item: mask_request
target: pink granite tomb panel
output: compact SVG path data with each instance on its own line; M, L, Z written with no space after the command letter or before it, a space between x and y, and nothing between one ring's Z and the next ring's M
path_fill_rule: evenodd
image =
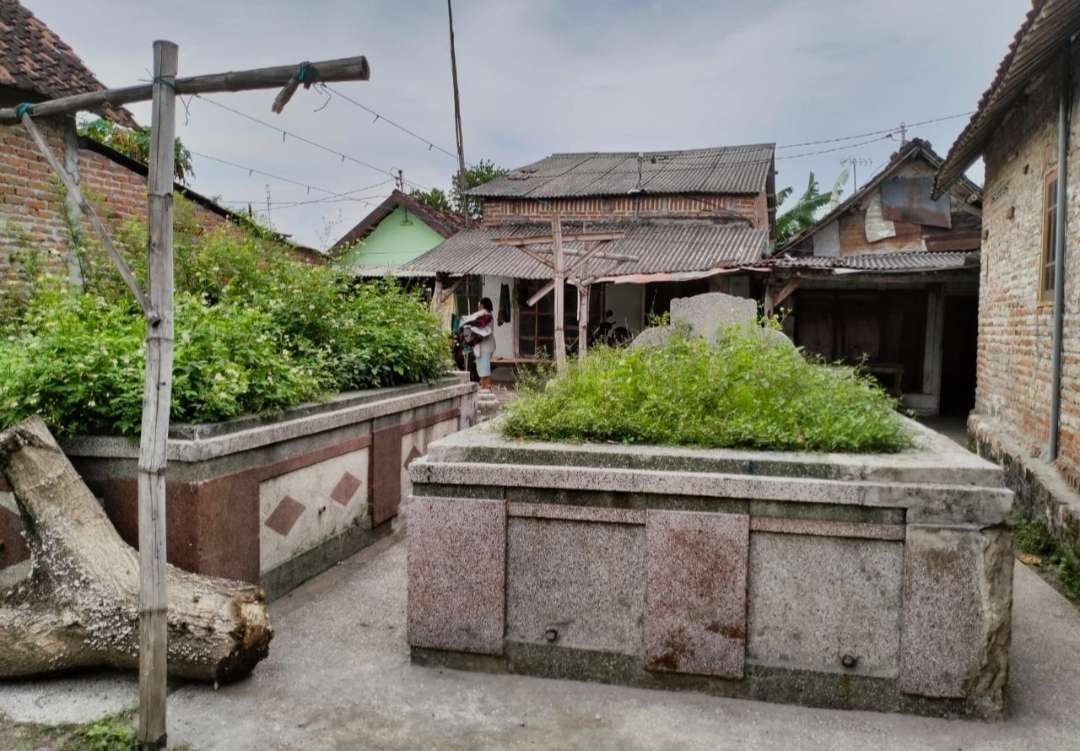
M502 654L505 622L506 506L504 501L466 499L415 497L409 509L407 622L408 642L413 646L488 654Z
M287 536L305 509L304 505L290 496L285 496L266 520L265 525L282 536Z
M649 510L646 518L645 601L644 633L646 666L649 670L688 673L733 678L743 678L746 645L747 575L749 544L749 516L736 514Z

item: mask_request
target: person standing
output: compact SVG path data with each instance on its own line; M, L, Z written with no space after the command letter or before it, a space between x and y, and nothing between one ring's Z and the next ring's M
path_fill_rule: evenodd
M475 358L477 375L482 389L491 390L491 361L496 349L494 334L493 304L490 298L485 297L480 300L478 312L462 317L461 324L465 343L471 347Z

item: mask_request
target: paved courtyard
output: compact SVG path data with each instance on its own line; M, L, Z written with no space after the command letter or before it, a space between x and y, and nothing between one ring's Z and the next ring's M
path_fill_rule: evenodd
M404 630L406 544L400 532L339 565L274 603L271 609L277 632L269 657L248 681L218 689L200 685L177 685L169 696L170 739L200 749L508 749L810 749L849 750L930 749L945 751L985 749L1080 749L1080 613L1030 570L1017 566L1011 688L1011 718L1003 723L940 720L864 712L833 711L565 681L425 669L410 664ZM96 712L115 711L134 702L134 681L113 676L90 677L0 686L0 711L17 720L57 722L66 719L90 719Z

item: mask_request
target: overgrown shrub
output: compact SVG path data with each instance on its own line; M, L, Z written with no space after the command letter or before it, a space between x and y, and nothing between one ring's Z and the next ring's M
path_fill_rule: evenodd
M556 441L590 441L720 447L857 452L893 452L909 446L911 440L895 410L897 403L872 380L849 368L809 361L797 350L749 328L738 326L720 331L716 345L679 334L663 345L626 349L596 348L582 362L572 364L566 376L552 379L542 386L530 385L507 407L503 430L508 436Z
M330 392L435 380L447 371L449 360L447 338L421 299L386 280L361 285L331 268L302 265L277 241L232 227L202 231L187 208L180 207L176 227L176 311L172 419L182 422L218 421L250 413L272 413ZM86 249L88 289L81 294L60 279L38 278L29 301L18 311L5 316L0 345L0 426L37 413L58 433L101 432L137 434L141 419L145 322L118 276L102 263L99 248ZM122 234L131 266L145 280L145 227L131 224Z

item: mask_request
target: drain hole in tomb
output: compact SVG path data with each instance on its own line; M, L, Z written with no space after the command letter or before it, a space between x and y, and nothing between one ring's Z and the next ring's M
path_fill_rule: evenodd
M852 669L856 667L858 663L858 657L848 654L844 654L841 658L841 663L845 668Z
M545 638L547 642L552 643L557 641L559 635L557 629L551 628L545 631Z

